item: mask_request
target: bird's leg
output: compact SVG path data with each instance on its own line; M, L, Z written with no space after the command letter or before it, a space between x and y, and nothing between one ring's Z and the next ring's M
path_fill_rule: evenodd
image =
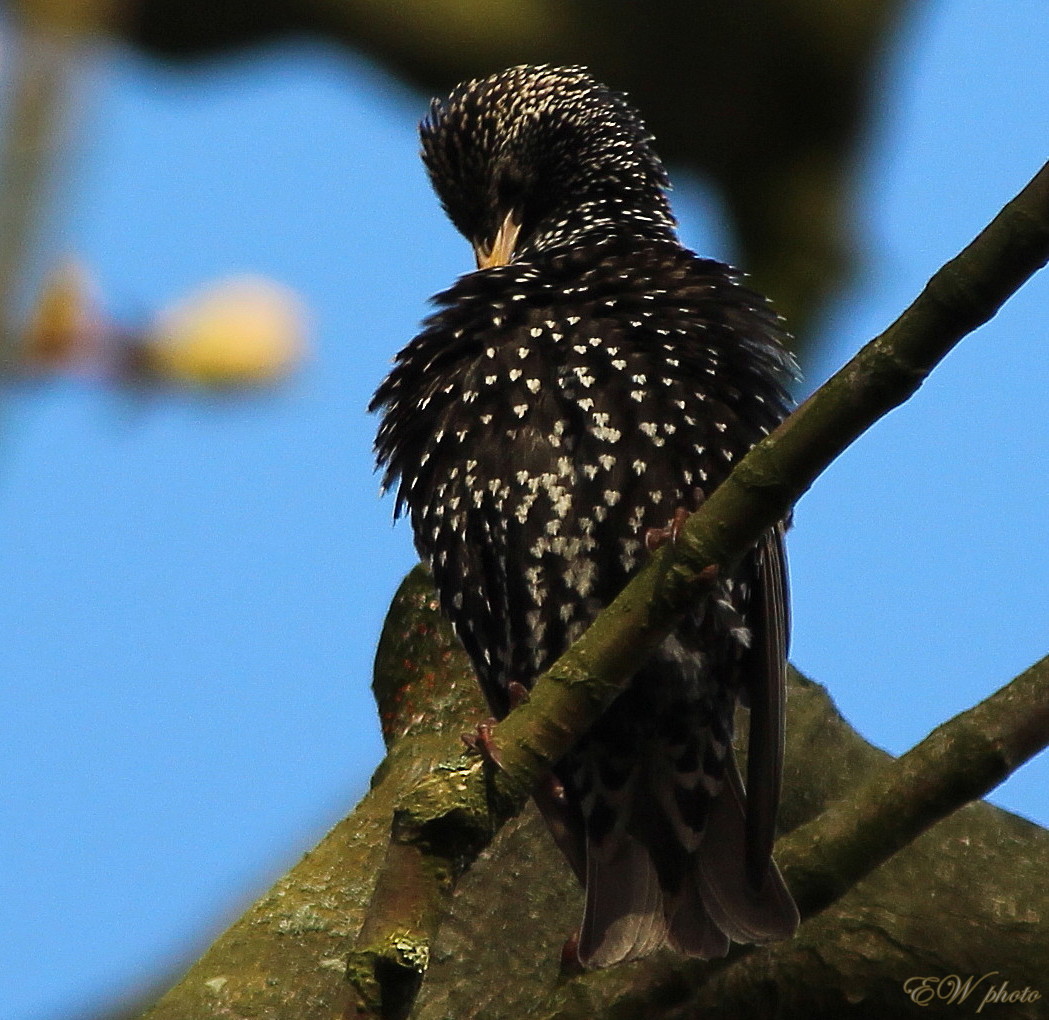
M650 554L655 552L668 541L672 544L676 543L681 530L693 511L679 506L675 510L669 523L665 527L646 529L644 540L646 549ZM693 490L694 509L698 509L705 500L705 494L700 487Z
M646 549L650 554L655 552L667 542L676 543L680 531L690 515L690 511L678 506L675 510L670 522L662 528L650 528L646 530L644 540Z
M461 739L468 749L478 754L484 761L497 767L502 768L501 756L491 728L498 722L493 716L477 723L475 730L471 732L466 732L461 735Z
M477 723L475 731L462 734L461 739L468 749L477 753L487 762L501 768L502 764L499 749L492 733L492 728L499 721L492 717ZM511 681L507 687L509 706L511 711L526 703L529 699L529 689L517 681Z

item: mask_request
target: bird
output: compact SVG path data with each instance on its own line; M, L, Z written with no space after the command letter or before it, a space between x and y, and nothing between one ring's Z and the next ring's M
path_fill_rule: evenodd
M395 517L408 514L419 554L431 569L439 601L466 651L494 717L501 720L645 563L652 546L673 538L684 516L696 510L751 447L790 413L789 385L797 372L783 320L735 269L684 248L668 201L669 179L642 118L625 95L596 81L584 66L521 65L461 84L431 104L419 127L422 159L444 212L473 248L477 266L433 299L435 308L377 390L368 410L381 413L375 448L384 491L396 486ZM784 524L772 529L695 604L534 795L555 838L586 891L575 953L582 968L600 968L646 956L663 946L700 959L724 956L731 942L766 943L792 936L800 916L771 855L782 773L788 610ZM747 793L733 751L734 709L750 705Z

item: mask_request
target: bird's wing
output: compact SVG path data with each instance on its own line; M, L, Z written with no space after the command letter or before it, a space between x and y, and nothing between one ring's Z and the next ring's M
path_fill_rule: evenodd
M753 884L759 889L767 876L772 853L781 785L784 742L785 690L789 627L789 597L783 541L783 526L779 525L764 536L756 551L756 581L748 612L752 637L751 645L742 664L743 676L748 690L750 706L746 807L747 871Z

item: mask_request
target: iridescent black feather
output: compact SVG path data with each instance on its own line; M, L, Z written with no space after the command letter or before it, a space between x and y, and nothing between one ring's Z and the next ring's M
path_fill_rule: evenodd
M666 199L667 179L642 122L625 100L576 68L520 67L458 87L445 102L435 102L421 128L424 159L443 206L485 265L436 298L437 308L379 389L371 407L383 413L376 447L387 485L397 484L397 513L408 508L418 549L432 569L442 605L470 656L492 710L500 718L509 710L508 685L530 683L562 653L643 563L645 531L665 525L679 506L691 510L786 413L790 402L781 381L793 371L779 319L733 270L681 247ZM770 857L780 777L787 606L782 530L777 528L683 622L557 770L566 796L539 802L588 893L578 952L584 965L601 966L647 954L666 943L695 956L723 955L730 939L757 943L788 936L797 925L797 912ZM734 708L741 698L752 706L749 810L731 746Z

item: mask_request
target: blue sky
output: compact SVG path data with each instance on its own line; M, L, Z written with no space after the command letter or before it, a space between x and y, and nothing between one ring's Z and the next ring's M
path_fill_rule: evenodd
M31 1020L86 1007L193 953L354 805L382 752L369 689L371 659L389 596L414 560L407 526L390 527L391 501L379 501L370 450L375 423L363 410L395 351L413 334L428 296L471 267L469 250L442 218L417 161L414 128L425 101L361 60L304 43L177 73L115 50L96 61L82 107L81 144L64 184L50 244L55 252L76 251L94 270L110 311L132 320L215 277L249 269L299 289L310 307L316 354L297 378L276 394L225 400L186 397L134 400L73 381L8 395L0 457L0 620L0 1016ZM794 662L829 688L843 712L869 739L897 753L1049 651L1049 534L1044 527L1049 439L1044 397L1049 391L1049 276L1042 275L952 355L915 397L838 460L799 505L790 544L795 603ZM807 375L814 386L901 310L938 266L963 246L1048 158L1049 68L1044 49L1049 16L1040 0L994 4L957 0L927 5L885 63L882 117L863 159L861 270L853 290L828 314L829 345ZM674 192L686 242L707 255L732 255L714 199L692 186ZM993 801L1049 825L1049 762L1044 755L996 791Z

